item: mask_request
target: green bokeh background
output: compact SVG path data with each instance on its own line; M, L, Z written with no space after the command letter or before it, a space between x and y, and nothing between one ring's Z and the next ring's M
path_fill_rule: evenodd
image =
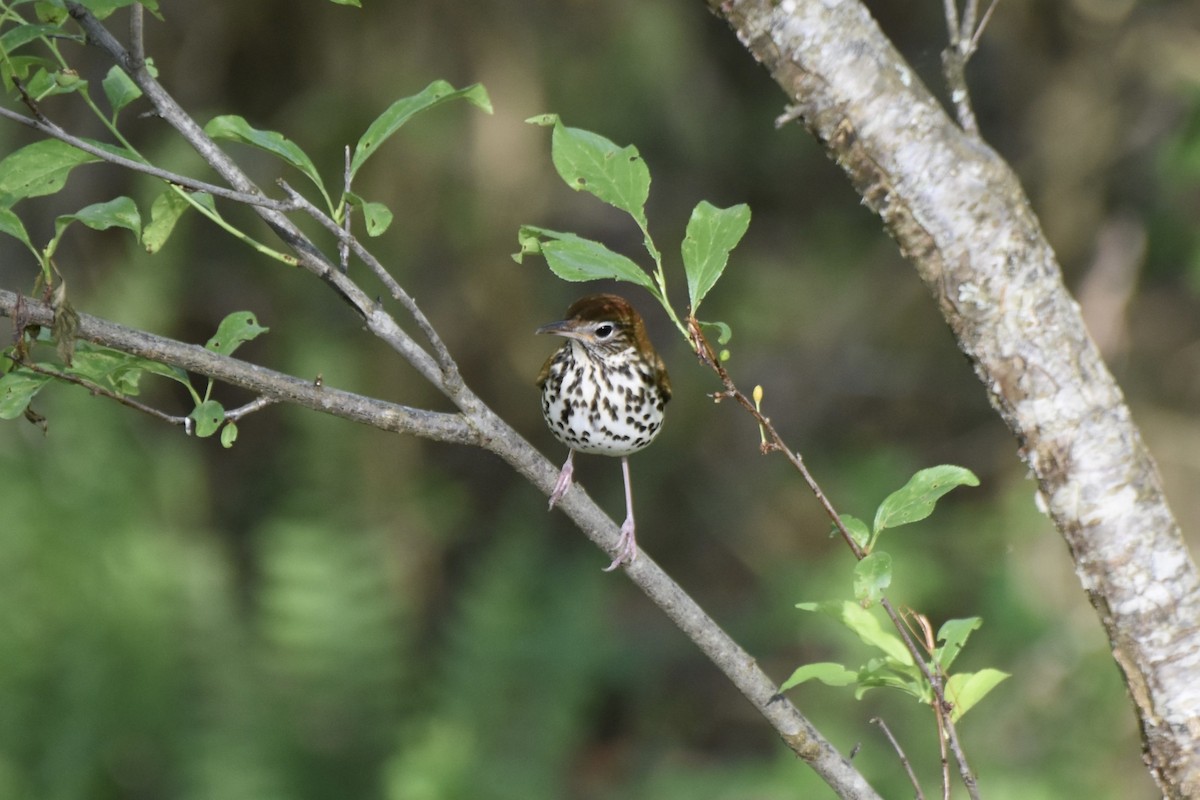
M247 418L231 451L65 386L38 396L50 434L18 420L0 426L0 800L586 798L725 800L832 797L708 662L623 577L599 572L607 560L498 459L476 451L398 437L280 405ZM168 89L200 120L231 112L294 139L337 186L343 150L386 105L437 78L487 85L495 116L458 103L414 120L361 171L355 191L394 210L396 224L371 245L441 331L477 393L556 462L566 455L541 422L533 379L554 344L531 334L589 288L557 282L538 260L511 262L520 223L576 231L639 258L639 233L622 215L564 187L550 167L548 131L521 122L543 111L640 149L654 176L648 215L683 306L677 244L696 201L753 206L752 226L704 311L733 325L731 372L743 386L764 385L768 412L842 511L865 517L917 468L947 461L973 469L983 486L953 492L929 521L886 535L897 573L892 599L941 620L983 616L958 668L996 667L1014 674L964 719L959 731L988 798L1134 800L1158 796L1141 764L1135 722L1101 630L1006 432L911 268L802 127L773 128L786 99L703 3L662 0L503 3L366 0L361 11L320 2L163 2L164 22L147 19L148 48ZM1160 466L1185 531L1196 531L1200 377L1196 216L1200 202L1200 63L1190 42L1200 18L1194 2L1004 0L968 72L985 137L1017 168ZM850 635L793 604L848 595L853 564L810 495L779 457L761 457L752 421L706 395L717 387L648 298L629 289L670 367L676 393L660 440L632 461L641 544L780 682L800 663L834 659L856 666L869 655ZM310 275L266 261L191 215L161 254L149 258L123 233L72 229L57 258L78 309L191 342L204 342L227 313L248 308L272 331L239 351L241 357L329 385L422 407L448 406ZM889 798L911 796L900 766L870 717L881 715L898 735L932 796L938 772L933 718L908 698L803 685L791 695L814 721ZM49 237L55 216L127 192L146 210L158 187L104 165L81 168L61 194L17 206L37 241ZM936 92L945 28L939 4L873 4L884 28ZM161 165L209 177L196 158L138 105L124 112L127 131ZM582 457L576 477L619 520L622 490L616 461ZM0 284L28 292L36 271L27 253L0 241ZM101 135L71 97L49 99L43 110L71 131ZM145 399L173 414L190 410L178 386L146 380ZM264 186L286 172L260 152L229 148ZM108 67L95 52L64 45L95 87ZM31 140L23 129L0 124L3 152ZM262 223L236 208L227 213L269 242ZM229 408L251 398L222 386L215 395Z

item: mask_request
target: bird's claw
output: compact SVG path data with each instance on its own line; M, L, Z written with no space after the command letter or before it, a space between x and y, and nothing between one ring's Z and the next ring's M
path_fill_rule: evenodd
M571 487L573 483L573 450L562 468L550 495L549 498L548 510L552 510Z
M631 516L625 520L620 531L620 536L617 546L617 555L609 566L602 571L610 572L624 565L630 565L636 560L638 553L635 535L634 521Z

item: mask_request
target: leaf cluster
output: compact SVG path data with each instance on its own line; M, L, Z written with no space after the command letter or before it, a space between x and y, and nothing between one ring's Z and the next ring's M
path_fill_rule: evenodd
M918 471L904 486L888 495L878 507L871 527L856 517L841 514L841 521L865 555L855 566L853 582L855 601L832 600L800 603L796 607L804 611L824 613L854 633L863 643L879 652L855 669L830 661L799 666L781 686L782 691L814 679L832 686L854 686L857 699L873 688L887 687L904 692L927 705L933 705L936 699L928 674L944 678L944 697L951 707L950 718L954 723L1008 675L991 667L970 673L950 674L950 668L971 633L983 624L979 617L947 620L939 629L933 642L928 643L929 657L924 669L914 661L912 653L898 634L885 629L871 609L878 604L893 578L891 556L875 547L882 532L926 519L932 514L939 499L957 486L978 486L979 480L967 469L952 465L942 465Z
M669 302L663 258L650 233L645 210L651 183L650 171L635 145L621 146L594 132L566 126L555 113L532 117L526 122L552 128L551 155L556 171L569 188L588 193L629 215L642 233L644 247L654 266L649 273L629 257L615 252L602 243L572 234L524 224L518 231L519 251L512 256L520 264L527 255L541 255L554 274L566 281L579 282L606 279L635 283L650 292L686 339L689 333ZM727 266L730 254L748 230L751 213L746 203L722 209L702 200L692 211L680 251L688 286L689 314L692 318ZM728 341L732 332L724 322L698 322L718 328L722 345Z

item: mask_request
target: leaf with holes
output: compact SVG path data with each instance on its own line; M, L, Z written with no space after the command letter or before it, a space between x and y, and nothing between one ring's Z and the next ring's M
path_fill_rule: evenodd
M202 438L211 436L218 430L225 419L225 414L223 406L215 400L207 400L196 406L188 416L195 422L194 434Z
M557 171L566 184L577 191L586 191L601 200L629 214L645 229L647 223L644 209L650 186L650 174L647 166L634 145L620 147L610 140L593 132L563 125L557 115L547 114L532 118L526 122L542 125L553 125L551 149L552 160Z
M209 339L205 346L208 350L224 355L230 355L242 344L256 338L270 329L259 325L255 316L252 312L243 311L232 313L222 320L215 335Z

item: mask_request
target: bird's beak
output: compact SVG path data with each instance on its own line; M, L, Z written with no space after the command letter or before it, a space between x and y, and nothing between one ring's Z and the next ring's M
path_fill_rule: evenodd
M581 338L577 328L577 323L573 320L568 319L549 323L538 328L534 334L549 334L562 336L570 338Z

